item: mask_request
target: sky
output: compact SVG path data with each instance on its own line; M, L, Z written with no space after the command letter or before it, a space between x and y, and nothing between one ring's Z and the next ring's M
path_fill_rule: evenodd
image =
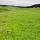
M35 4L40 4L40 0L0 0L0 6L2 4L6 5L10 5L21 6L29 6Z

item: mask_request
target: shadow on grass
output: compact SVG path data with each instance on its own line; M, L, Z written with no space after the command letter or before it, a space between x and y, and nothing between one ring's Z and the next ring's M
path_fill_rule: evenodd
M3 12L10 11L7 7L0 7L0 12Z

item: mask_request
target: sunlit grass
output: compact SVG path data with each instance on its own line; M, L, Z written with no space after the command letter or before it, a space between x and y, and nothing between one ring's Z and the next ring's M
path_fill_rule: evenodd
M22 8L9 7L1 7L0 12L0 40L40 40L40 8L30 8L28 9L29 8L24 8L20 9ZM7 9L6 11L4 10Z

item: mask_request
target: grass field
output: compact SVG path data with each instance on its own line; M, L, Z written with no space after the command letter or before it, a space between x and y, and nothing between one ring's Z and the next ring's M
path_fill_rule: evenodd
M40 8L28 8L30 9L26 8L22 8L10 7L0 7L0 40L40 40Z

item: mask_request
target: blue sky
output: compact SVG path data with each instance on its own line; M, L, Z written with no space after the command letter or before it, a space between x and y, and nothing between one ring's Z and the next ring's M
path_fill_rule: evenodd
M40 0L0 0L0 4L11 5L22 6L27 6L35 4L40 4Z

